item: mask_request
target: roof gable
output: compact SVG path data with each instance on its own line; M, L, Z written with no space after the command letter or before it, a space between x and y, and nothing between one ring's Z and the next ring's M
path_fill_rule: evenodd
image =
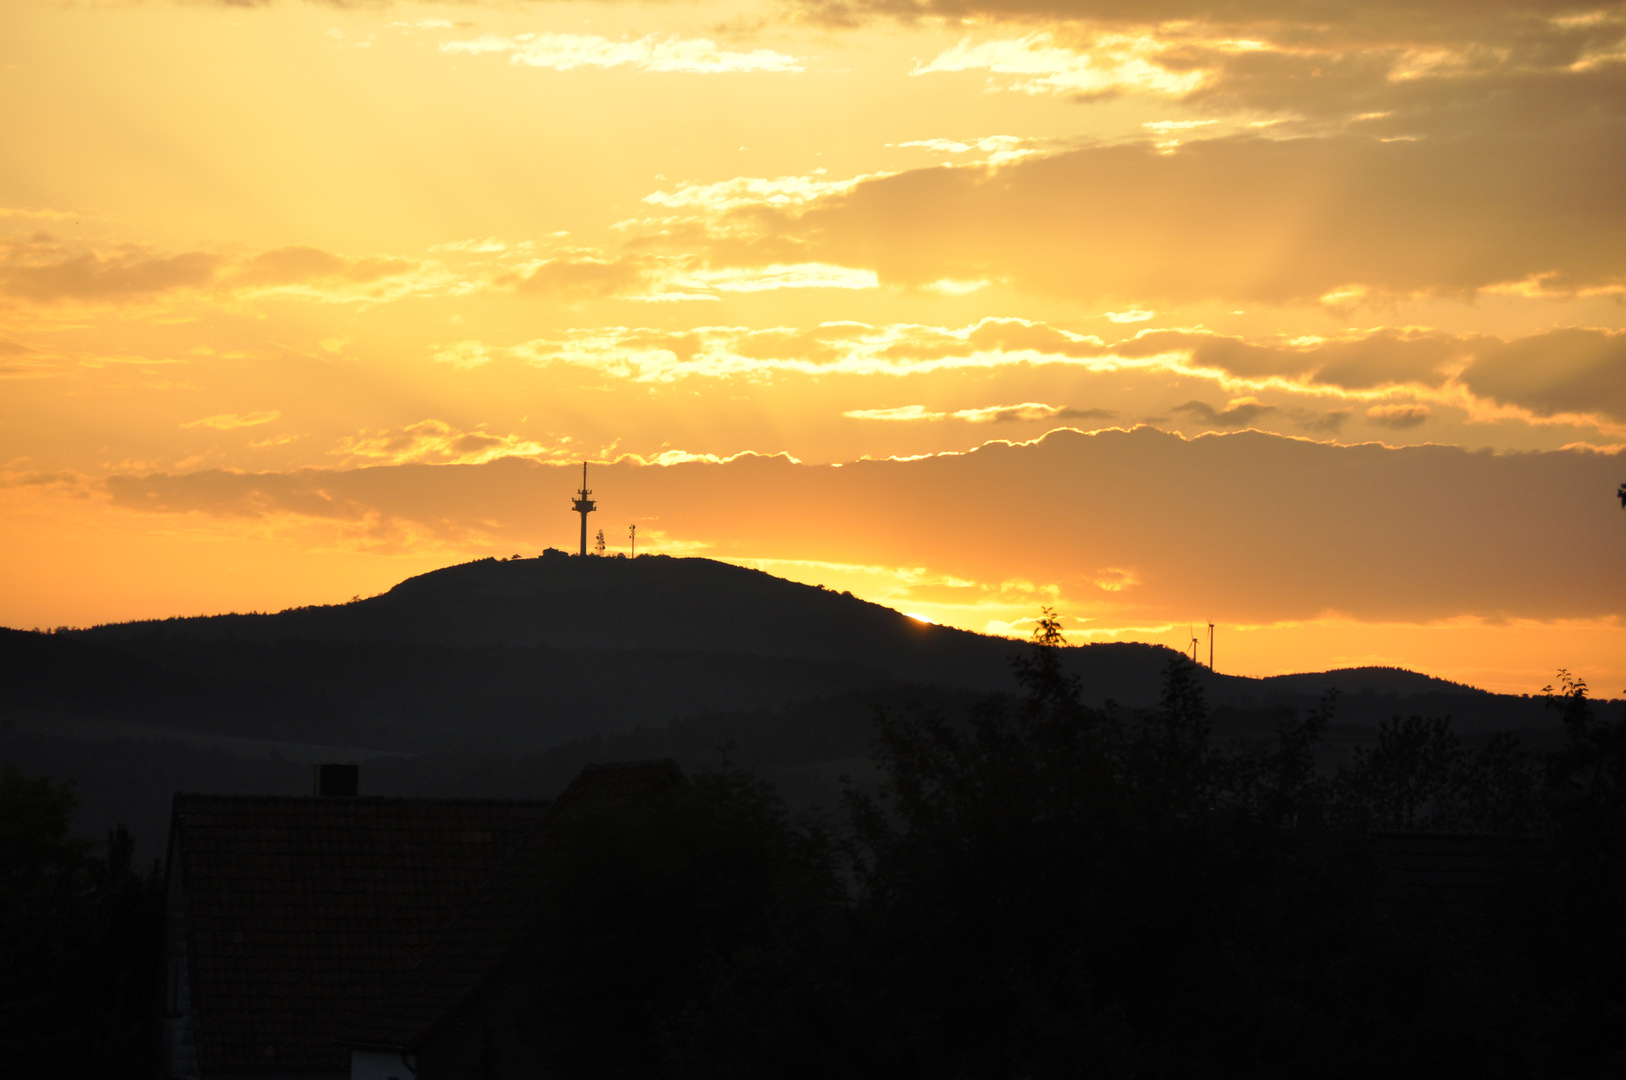
M261 798L176 795L171 840L172 872L181 872L190 912L188 949L200 1064L204 1071L272 1068L278 1071L346 1072L349 1052L336 1038L363 1006L376 999L444 932L454 915L542 818L546 803L480 800Z
M345 1030L350 1045L412 1051L480 989L511 956L533 924L536 887L552 857L559 830L551 827L572 815L610 809L648 799L683 782L683 773L670 759L614 765L589 765L556 800L543 822L496 873L474 894L408 973L398 980Z

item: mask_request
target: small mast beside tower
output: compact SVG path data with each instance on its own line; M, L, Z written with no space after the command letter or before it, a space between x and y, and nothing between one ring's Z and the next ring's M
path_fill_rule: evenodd
M581 515L580 554L585 558L587 551L587 515L596 509L596 503L588 497L593 493L586 486L587 464L584 460L582 486L573 504L573 509Z

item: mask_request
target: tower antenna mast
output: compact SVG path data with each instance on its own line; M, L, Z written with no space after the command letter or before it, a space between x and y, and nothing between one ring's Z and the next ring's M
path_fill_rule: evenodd
M1212 672L1214 668L1214 636L1215 624L1211 620L1208 624L1209 640L1209 668Z
M582 486L573 504L573 509L581 515L580 554L585 559L587 552L587 515L596 509L596 503L588 497L593 493L586 486L587 463L583 461L583 471Z

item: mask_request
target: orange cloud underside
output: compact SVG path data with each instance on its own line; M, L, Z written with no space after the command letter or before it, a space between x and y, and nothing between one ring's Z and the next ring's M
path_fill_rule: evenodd
M39 567L38 572L7 574L0 592L0 622L21 628L84 625L156 616L276 610L313 603L336 603L384 591L403 578L471 558L536 553L537 545L517 543L380 545L365 523L352 527L308 523L278 528L160 519L83 502L42 507L6 498L7 529L0 530L0 557L11 567ZM948 625L1025 637L1041 604L1061 608L1070 641L1145 641L1188 652L1194 626L1202 661L1208 660L1207 618L1217 618L1215 657L1218 671L1254 676L1362 665L1402 666L1498 692L1535 693L1562 667L1582 675L1604 697L1626 687L1626 627L1619 618L1493 620L1470 617L1424 622L1365 621L1336 615L1275 624L1236 625L1194 604L1164 620L1105 615L1078 617L1077 593L1049 582L960 580L925 567L867 566L768 558L730 560L797 581L843 591ZM710 545L669 542L647 525L639 531L639 549L706 554ZM568 519L549 538L558 545L567 543ZM625 548L625 539L608 528L613 550Z

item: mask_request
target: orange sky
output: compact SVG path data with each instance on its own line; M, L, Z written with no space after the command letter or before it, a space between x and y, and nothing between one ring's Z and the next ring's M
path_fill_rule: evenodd
M641 549L726 557L974 629L1022 633L1041 603L1060 609L1074 640L1190 641L1189 625L1217 621L1220 669L1256 674L1380 661L1523 693L1568 666L1611 695L1626 685L1626 518L1612 492L1626 477L1626 4L1120 0L791 0L773 3L12 3L0 12L0 624L27 627L334 601L452 561L573 543L570 462L590 459L611 547L637 522Z

